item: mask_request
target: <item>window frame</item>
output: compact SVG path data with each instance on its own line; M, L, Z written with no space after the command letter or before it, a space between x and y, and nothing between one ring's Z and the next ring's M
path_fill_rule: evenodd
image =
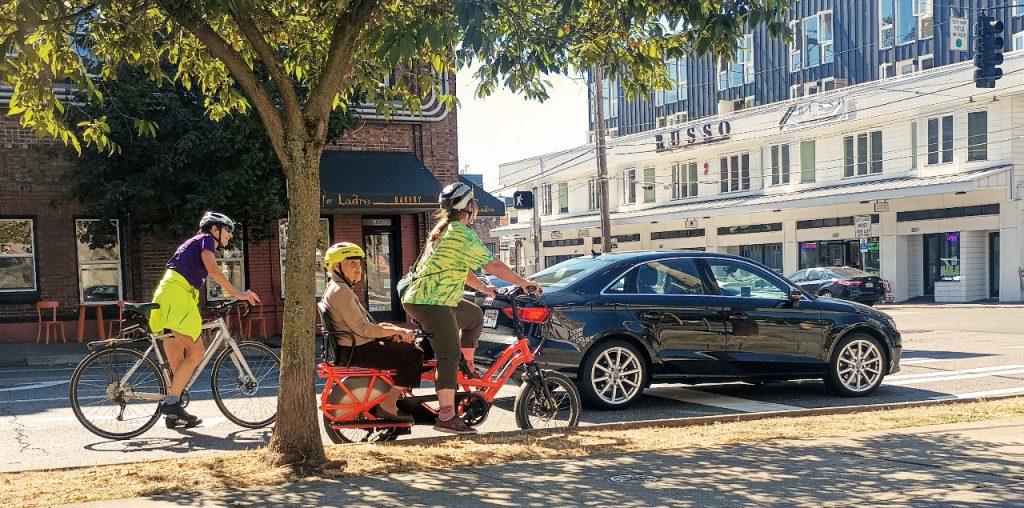
M569 195L568 182L558 182L558 192L559 210L559 214L565 214L569 213Z
M770 145L769 151L770 155L771 175L771 186L788 185L791 181L791 165L792 159L789 142Z
M636 173L637 169L634 167L622 169L621 176L623 184L622 191L623 189L622 204L635 204L637 200L636 183Z
M879 49L890 49L895 47L896 3L894 0L879 0L879 6L878 10L879 14ZM886 22L885 15L884 6L890 6L892 19ZM887 29L890 36L886 37Z
M549 216L553 214L553 204L552 185L549 183L545 183L540 186L541 206L541 215L545 216Z
M750 190L750 152L743 152L720 156L720 194L746 191Z
M316 268L319 272L315 284L316 297L320 298L326 288L326 282L329 275L323 265L323 255L332 243L332 230L330 218L322 216L318 218L326 234L324 244L322 249L316 248ZM287 230L288 218L279 219L278 228L278 253L280 274L281 296L283 299L285 295L285 266L287 246ZM319 288L321 283L324 285L323 289Z
M600 187L597 178L588 178L588 211L593 210L597 210L600 206Z
M28 221L31 243L31 252L27 254L22 254L6 253L0 248L0 259L27 258L31 258L32 262L32 282L33 286L30 288L16 288L10 289L0 288L0 296L13 295L23 295L27 296L40 291L40 281L38 251L38 247L36 237L35 225L36 220L34 216L0 216L0 222Z
M656 168L652 166L650 167L645 167L643 171L643 204L656 203ZM648 188L649 185L652 188Z
M1017 32L1012 34L1009 47L1009 52L1013 52L1020 51L1024 50L1024 30ZM1022 4L1022 9L1024 9L1024 4Z
M802 62L803 68L811 68L820 66L822 63L822 49L819 41L820 25L820 19L817 13L806 17L801 20L802 27L801 34L802 38L801 42L802 46L803 58ZM814 43L814 47L816 55L812 54L811 46L809 34L811 31L808 27L808 21L813 21ZM811 61L816 56L817 61Z
M857 178L884 173L884 141L882 129L857 132L843 137L843 150L844 154L843 161L843 178Z
M800 183L816 183L816 140L811 139L809 140L801 140L800 145L800 152L801 162L800 166L801 172L801 178ZM808 143L811 148L812 155L810 158L810 170L808 173L805 163L805 153L804 148ZM805 177L809 172L810 178L806 179Z
M76 273L78 281L78 289L79 303L86 303L83 270L83 266L116 267L116 275L117 297L112 300L95 300L88 303L107 304L115 304L119 300L123 300L124 277L120 223L119 219L111 219L116 235L117 258L112 260L83 260L79 253L79 247L81 243L80 230L80 223L96 222L100 219L82 218L75 218L76 264ZM89 251L94 250L85 246Z
M236 233L229 246L238 242L237 248L225 249L215 249L215 254L217 265L222 273L232 273L225 271L222 265L229 265L237 263L239 267L240 280L238 285L230 276L227 276L236 289L243 290L246 286L247 273L246 266L246 252L243 235L237 234L242 228L237 228ZM219 295L215 293L215 288L222 290L222 288L211 278L206 285L206 297L208 301L214 301L230 299L231 296L222 292Z
M672 189L671 200L677 200L698 196L699 188L698 182L699 174L698 163L694 160L680 162L676 162L672 164ZM693 171L691 176L690 172L691 167Z
M988 160L988 112L986 108L981 110L967 111L967 161L971 162ZM971 118L977 115L984 115L984 131L980 134L972 134L972 125ZM973 143L973 138L982 137L982 143ZM980 156L973 155L971 150L980 150Z

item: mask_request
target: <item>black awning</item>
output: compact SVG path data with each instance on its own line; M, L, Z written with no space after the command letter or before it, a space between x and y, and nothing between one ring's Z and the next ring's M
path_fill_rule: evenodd
M474 197L478 205L478 216L499 217L505 215L505 206L503 200L495 197L485 191L479 186L470 180L460 175L459 180L463 183L467 184L473 187L474 193Z
M322 199L321 209L328 212L359 213L415 213L438 209L438 198L442 185L415 154L404 152L336 151L325 151L321 156L320 178Z

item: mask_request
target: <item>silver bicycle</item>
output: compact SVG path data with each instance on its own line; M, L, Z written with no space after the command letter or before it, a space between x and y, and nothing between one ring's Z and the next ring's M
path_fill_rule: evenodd
M70 386L70 402L76 417L88 430L102 437L112 439L129 439L140 435L151 428L161 416L157 405L165 399L171 380L171 370L159 343L172 334L153 335L148 326L148 315L158 304L126 304L122 330L118 337L89 343L91 353L79 363L72 376ZM203 357L181 395L182 405L187 405L190 399L189 390L212 359L211 387L213 399L226 418L241 427L258 428L270 425L276 419L280 369L280 357L265 345L253 342L237 342L230 334L225 318L234 307L246 303L236 300L214 304L210 309L218 318L203 324L202 329L211 331L212 339Z

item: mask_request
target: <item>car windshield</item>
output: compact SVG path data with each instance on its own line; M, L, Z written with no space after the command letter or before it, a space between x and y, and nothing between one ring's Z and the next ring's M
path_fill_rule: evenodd
M607 265L607 262L599 258L587 257L579 257L562 262L539 272L529 277L530 280L537 282L546 289L551 288L561 288L566 287L581 279L596 270Z
M854 268L842 267L844 268L839 268L831 269L830 271L838 276L846 278L867 277L872 276L868 273Z

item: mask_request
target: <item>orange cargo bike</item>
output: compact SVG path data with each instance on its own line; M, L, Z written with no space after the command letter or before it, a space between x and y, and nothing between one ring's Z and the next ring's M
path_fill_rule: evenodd
M543 370L537 359L537 353L543 345L542 341L532 347L524 332L524 321L531 326L543 326L547 321L547 309L539 300L524 294L521 289L517 288L498 295L511 305L505 314L511 314L516 341L508 346L484 374L474 376L463 359L457 377L459 388L456 393L456 412L469 426L477 426L485 421L499 391L517 372L521 373L521 384L514 403L515 422L522 429L577 426L581 410L580 396L572 381L561 373ZM318 376L327 380L319 398L324 427L332 442L339 443L388 441L409 433L414 424L433 424L438 410L436 394L418 396L410 393L398 401L399 410L413 416L414 422L398 422L376 418L373 411L393 385L395 371L342 366L326 361L318 364ZM331 320L321 305L325 359L330 359L336 337L345 333L331 329ZM424 362L422 381L435 381L436 359ZM429 341L429 334L418 332L417 341Z

